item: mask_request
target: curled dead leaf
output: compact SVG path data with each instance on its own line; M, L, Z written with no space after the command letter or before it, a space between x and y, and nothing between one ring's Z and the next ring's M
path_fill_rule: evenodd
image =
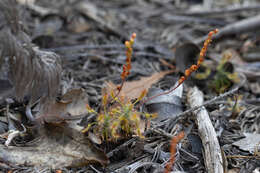
M88 113L86 106L88 104L88 100L87 93L82 89L72 89L62 96L60 101L50 102L49 101L49 105L44 108L40 110L36 116L38 120L42 119L46 122L60 122L66 120L70 120L77 119L81 118Z

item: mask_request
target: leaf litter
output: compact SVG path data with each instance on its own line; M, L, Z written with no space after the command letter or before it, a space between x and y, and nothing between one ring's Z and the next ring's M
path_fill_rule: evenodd
M168 70L166 66L162 67L158 60L163 59L167 61L171 60L169 66L176 61L173 52L179 45L192 42L200 47L199 43L204 40L208 31L217 27L223 31L231 26L239 28L218 36L218 40L213 43L208 53L207 61L213 62L221 59L221 53L230 48L234 50L231 54L241 56L246 65L233 58L230 59L239 75L243 72L248 80L239 90L244 99L240 102L245 108L232 117L235 109L226 109L227 105L236 108L236 100L228 101L224 98L213 105L209 104L206 108L210 114L210 118L218 135L218 139L224 154L228 156L225 164L228 171L234 171L242 173L255 172L260 166L256 156L254 156L252 150L242 150L244 143L238 147L232 144L240 140L243 133L259 134L259 94L257 87L259 82L259 64L257 55L259 43L259 33L246 30L255 27L256 32L259 27L259 20L253 15L258 15L259 7L258 3L251 5L252 1L230 2L222 1L217 3L213 0L210 8L201 2L193 1L168 2L153 0L149 1L141 1L137 3L120 1L97 1L93 2L81 1L65 1L51 1L47 2L39 0L28 5L29 15L25 23L29 25L29 32L36 34L38 41L34 43L42 49L53 51L60 54L63 62L64 70L63 80L70 81L71 87L81 87L86 89L88 99L78 103L65 98L48 104L50 109L40 110L45 113L47 124L38 126L38 132L32 132L24 116L18 122L28 129L27 134L32 133L34 138L43 139L54 145L60 145L58 151L47 145L51 149L58 153L65 150L61 144L67 143L68 147L78 141L65 142L73 138L74 131L81 136L79 123L81 115L89 120L94 115L88 115L84 111L83 104L88 103L97 111L101 108L96 105L102 98L101 86L108 80L118 83L118 67L123 62L116 60L114 55L125 53L123 43L133 31L138 34L138 40L134 50L134 56L133 63L140 64L140 68L131 70L131 80L162 71ZM169 139L183 129L188 134L199 136L193 116L185 116L184 120L176 122L173 127L166 131L149 130L144 140L134 138L117 141L113 143L97 145L109 154L110 162L106 171L99 166L92 166L81 167L76 170L84 172L96 171L103 172L160 172L165 162L169 157ZM196 154L191 150L192 140L188 142L184 139L177 148L176 159L173 167L176 171L195 172L207 172L204 162L204 154ZM25 99L22 103L15 101L11 103L5 101L6 95L12 98L14 85L11 81L11 88L2 92L1 88L5 89L0 82L0 117L5 117L7 103L13 115L17 113L24 115L24 105L30 97L30 89L24 93ZM28 137L22 136L15 138L8 148L2 145L7 139L0 138L1 153L10 154L6 150L13 154L16 149L19 153L27 152L26 148L32 151L37 150L37 146L44 151L45 142L40 140L43 144L34 143L36 147L24 147ZM81 144L93 149L94 153L88 156L76 155L83 158L76 164L71 164L73 159L68 157L68 163L64 166L81 165L78 163L88 164L84 158L102 163L106 163L106 157L93 148L94 144L86 142L88 137L95 141L91 133ZM51 36L51 42L42 37L37 37L35 29L44 21L52 23L58 22L57 29ZM30 164L23 162L14 163L4 167L3 164L8 163L0 159L0 170L8 171L17 169L21 171L34 172L41 172L36 168L29 168ZM153 83L164 89L171 88L176 81L173 76L166 76ZM186 104L186 90L191 84L186 81L183 86L183 95L181 101L183 108L189 108ZM205 100L217 96L211 91L203 89ZM241 30L241 19L250 21L250 25L242 27L244 34L236 33ZM61 132L59 138L52 131L47 133L54 135L47 136L45 127ZM62 167L65 173L76 169L66 169L61 165L62 160L52 168ZM122 93L136 93L141 93L133 88ZM44 68L48 72L40 76L44 78L50 74L45 66L38 66ZM38 85L44 90L46 86L39 84L47 80L41 80ZM79 30L69 27L75 22ZM50 163L42 161L45 166L51 167ZM68 153L73 155L75 151L68 150ZM255 52L250 52L250 48L256 48ZM56 83L52 80L48 80L49 84ZM199 11L191 11L196 6ZM52 118L48 117L48 113L56 117ZM65 132L63 128L68 129L69 135ZM1 30L4 25L0 19ZM249 157L235 158L240 155ZM3 69L8 69L6 65L2 65ZM164 97L157 97L163 102ZM55 21L56 14L60 20ZM35 68L34 72L43 70ZM101 143L97 139L95 145ZM32 69L26 68L26 73ZM31 64L24 64L25 68ZM35 93L41 95L42 91ZM73 106L78 107L74 111ZM6 125L2 130L6 131ZM46 158L52 157L46 154ZM54 154L58 158L60 154ZM13 166L18 164L20 168ZM27 10L24 16L27 17ZM203 80L202 85L206 86ZM22 40L18 37L18 42ZM112 88L116 88L114 83Z
M86 105L88 104L88 98L85 91L82 89L74 89L69 91L61 97L60 101L55 102L49 105L47 110L44 109L38 112L36 120L43 119L40 121L44 121L44 125L38 124L30 132L35 132L31 134L35 138L30 143L30 147L26 146L21 147L9 146L7 147L0 145L1 154L0 159L11 163L22 165L32 165L37 167L42 166L49 167L56 169L63 167L76 167L88 165L88 164L97 162L105 166L109 162L104 152L96 147L94 145L87 136L86 136L79 131L83 129L83 127L78 125L79 119L74 117L80 116L81 119L83 115L87 115Z
M57 124L47 123L39 129L38 129L40 136L30 143L30 146L17 147L15 146L4 147L3 145L0 145L0 153L1 151L0 159L6 162L11 163L17 165L30 165L38 167L42 166L51 168L56 169L64 167L76 167L88 165L90 163L98 162L103 165L108 164L108 160L104 152L97 148L82 134L75 130L71 128L65 123Z

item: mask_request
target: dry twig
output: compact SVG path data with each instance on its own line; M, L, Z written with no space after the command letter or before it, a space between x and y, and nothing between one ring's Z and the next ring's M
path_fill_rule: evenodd
M207 111L203 106L202 108L195 112L197 121L199 134L201 138L203 144L204 150L204 161L207 171L207 172L214 173L222 173L224 172L223 165L223 160L220 147L219 144L215 130L212 124ZM189 103L191 107L200 106L203 102L203 94L202 92L198 90L199 89L195 87L188 91L188 103Z

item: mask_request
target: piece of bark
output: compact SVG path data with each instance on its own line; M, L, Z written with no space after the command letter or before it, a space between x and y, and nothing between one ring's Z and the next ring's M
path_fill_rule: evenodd
M222 173L224 172L223 167L223 159L221 154L221 150L219 144L214 127L213 126L209 117L209 115L205 107L201 107L201 108L196 111L195 111L198 128L199 134L201 138L203 144L204 152L204 162L208 173ZM192 108L203 104L203 93L196 87L189 89L188 96L188 102L189 104Z

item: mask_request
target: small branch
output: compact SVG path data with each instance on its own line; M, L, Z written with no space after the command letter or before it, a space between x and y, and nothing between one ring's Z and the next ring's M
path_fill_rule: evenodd
M198 126L198 131L202 141L204 149L204 161L207 171L207 172L214 173L222 173L224 172L223 165L223 160L220 147L219 144L215 130L210 119L207 111L204 106L200 108L200 109L195 112ZM203 93L196 87L193 88L188 91L188 103L189 103L191 107L196 107L203 104Z
M192 16L215 16L219 15L223 16L223 14L231 14L238 13L246 11L258 11L260 9L260 5L258 4L253 5L240 7L230 7L225 9L221 8L222 9L216 9L195 11L181 12L180 12L175 13L179 15Z
M237 34L241 35L241 34L246 32L258 30L260 27L260 15L258 15L256 16L250 17L233 23L229 24L224 27L219 29L219 33L216 35L214 39L219 39L223 37L228 35ZM194 41L197 45L198 44L202 43L205 39L207 37L202 37Z

